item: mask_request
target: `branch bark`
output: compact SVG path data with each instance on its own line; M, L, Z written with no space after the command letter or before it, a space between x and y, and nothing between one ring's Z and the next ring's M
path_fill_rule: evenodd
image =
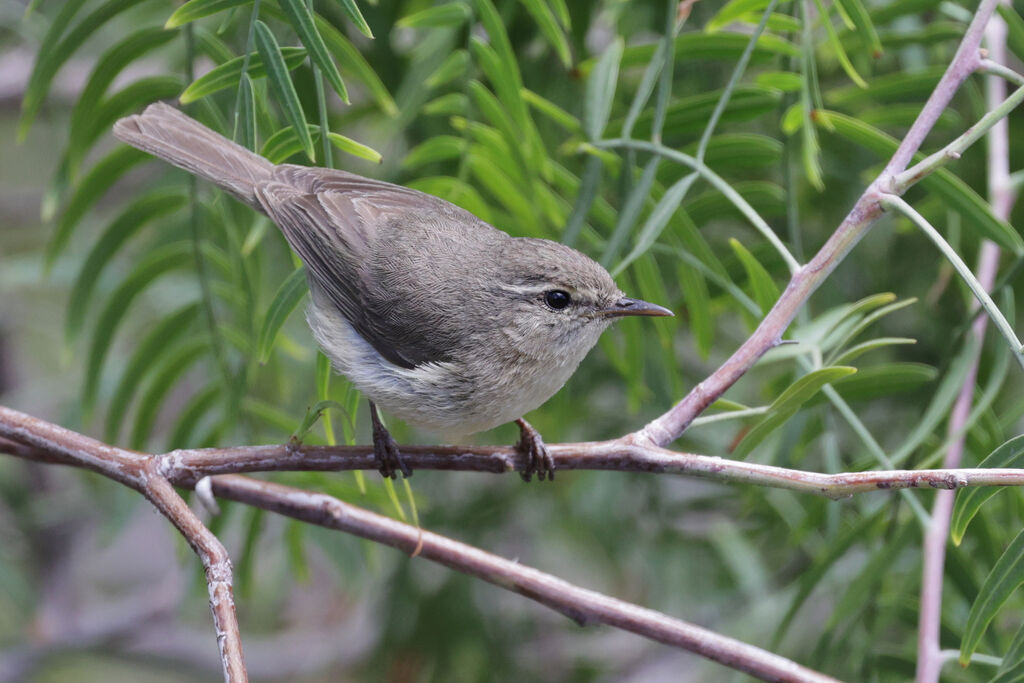
M695 653L766 681L828 682L836 680L770 652L652 610L634 605L569 583L554 576L445 537L341 502L333 497L235 475L222 475L209 478L214 494L325 527L357 535L433 561L523 595L565 615L583 625L602 623ZM117 448L0 405L0 450L23 458L88 468L133 488L148 498L178 529L203 561L226 682L246 681L232 593L230 560L219 541L195 516L172 487L172 483L190 487L213 472L243 469L325 469L324 464L359 464L373 470L372 448L344 449L358 453L327 453L333 449L296 449L282 446L205 449L151 455ZM424 461L443 465L446 459L479 467L482 455L480 454L419 453ZM507 466L512 449L493 449L511 451L482 461ZM621 453L601 460L607 465L623 457ZM599 450L604 444L588 444Z
M783 334L808 298L869 230L882 213L879 200L881 194L903 191L894 182L897 175L903 172L964 80L980 66L980 45L984 29L999 0L982 0L952 61L912 126L883 171L865 191L841 224L812 259L794 273L786 289L754 332L727 361L667 412L627 438L631 443L664 446L679 438L697 416L734 384L769 350L780 342ZM637 148L636 141L626 141L632 147Z
M954 500L952 492L941 491L937 494L923 544L922 582L918 634L916 683L938 683L944 659L940 646L940 635L944 565ZM1010 182L1008 121L1001 119L987 133L987 153L989 193L994 215L1003 220L1008 220L1016 197ZM944 459L944 467L958 467L962 459L966 436L963 432L971 411L982 345L988 323L986 316L977 316L970 332L975 342L975 355L950 416L947 433L952 440ZM986 77L986 98L990 111L1000 106L1006 96L1005 69L999 66L1006 61L1007 25L1001 17L995 15L986 27L985 38L990 57L980 65L992 74ZM991 291L994 285L1000 258L1000 249L993 242L985 240L979 256L978 280L986 290Z

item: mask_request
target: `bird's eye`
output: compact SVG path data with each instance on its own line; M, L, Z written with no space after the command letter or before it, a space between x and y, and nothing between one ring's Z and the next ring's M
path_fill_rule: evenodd
M545 293L544 298L546 304L551 308L557 310L561 310L567 307L571 302L571 298L568 292L561 290L550 290Z

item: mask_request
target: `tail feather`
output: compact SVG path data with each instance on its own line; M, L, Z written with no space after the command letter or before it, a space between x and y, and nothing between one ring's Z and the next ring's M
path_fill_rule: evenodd
M171 106L161 103L151 104L142 114L121 118L113 127L114 137L207 180L258 210L263 211L255 192L257 185L270 179L275 166L265 159L215 132Z

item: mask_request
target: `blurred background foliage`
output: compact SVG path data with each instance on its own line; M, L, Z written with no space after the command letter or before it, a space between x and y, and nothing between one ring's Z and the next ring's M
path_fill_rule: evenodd
M306 283L283 239L265 218L110 138L110 124L154 100L179 100L187 112L278 162L316 163L408 185L459 204L510 233L569 242L610 267L624 291L672 307L674 320L626 320L608 333L563 391L528 418L550 442L614 438L664 411L741 344L788 280L787 258L766 237L768 229L802 262L825 241L904 134L952 56L975 5L949 1L711 2L516 0L351 0L35 1L0 6L0 214L0 396L4 403L121 445L146 450L285 441L318 401L338 402L305 442L368 442L367 417L343 377L331 377L301 317ZM593 588L714 628L847 680L904 680L914 666L923 513L931 493L866 495L836 503L774 490L611 472L562 472L553 484L524 486L518 478L423 472L397 491L374 474L281 474L274 477L391 514L409 516L411 494L422 525ZM724 680L730 674L695 657L602 628L583 629L514 595L365 543L230 505L212 523L235 557L239 608L250 674L257 680ZM801 343L774 350L679 441L681 449L819 471L937 466L946 440L946 416L965 373L971 295L909 222L887 218L854 251L804 309L786 337ZM97 478L0 458L0 680L211 680L219 669L198 564L137 495ZM944 175L912 190L908 198L972 264L982 236L1008 248L997 300L1012 320L1020 236L987 207L984 145L976 145ZM948 554L942 647L957 648L984 581L1024 516L1019 490L992 497ZM1024 404L1006 347L989 335L967 440L966 464L976 464L1019 430ZM925 144L931 152L985 113L981 80L968 80ZM978 651L1002 657L1014 643L1024 599L1014 594L987 631ZM721 180L713 184L672 160L599 142L627 137L655 141L693 156ZM1023 4L1003 8L1017 69L1024 52ZM1011 163L1024 160L1024 116L1010 118ZM978 662L948 680L988 680L996 669ZM511 444L516 430L504 426L479 441ZM430 441L396 422L399 442Z

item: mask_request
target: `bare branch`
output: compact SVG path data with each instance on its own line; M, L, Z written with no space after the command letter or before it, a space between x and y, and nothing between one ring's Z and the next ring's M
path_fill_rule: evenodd
M679 437L697 416L734 384L770 349L780 342L783 334L803 304L869 229L882 212L878 202L881 192L893 192L893 177L904 170L964 80L980 66L980 44L984 28L995 8L998 0L982 0L951 63L882 173L865 191L844 220L811 261L793 274L786 289L752 335L726 362L668 411L629 437L632 443L665 446ZM615 145L650 151L686 163L674 150L636 141L613 141Z
M769 681L825 682L835 680L772 653L651 610L573 585L556 577L453 540L344 503L332 497L238 476L221 475L210 479L215 494L326 527L358 535L421 556L529 597L583 624L602 623L702 655L710 659ZM285 446L178 451L163 455L149 455L116 448L0 405L0 443L0 449L20 457L32 458L43 453L43 461L64 463L93 470L133 487L147 497L183 534L204 564L226 681L246 681L231 586L231 562L219 541L197 518L172 488L172 482L191 487L211 471L302 468L309 461L318 470L328 463L374 467L371 448L353 449L296 449ZM507 468L512 449L493 449L510 452L487 455L423 453L417 453L424 461L444 464L445 458L477 468L488 460ZM609 442L571 445L571 449L593 449L598 460L609 466L636 449ZM661 449L652 449L649 467L653 467ZM406 456L409 463L417 463L416 456Z
M581 625L601 623L635 633L649 639L693 652L737 670L771 681L831 681L835 680L772 653L673 618L575 585L517 562L505 559L451 539L356 507L329 496L244 477L231 475L213 477L213 487L216 495L255 506L310 523L356 535L444 565L532 599L569 617Z
M31 416L0 406L0 449L16 456L48 462L58 462L92 470L138 491L174 524L200 558L206 572L210 600L225 679L230 683L244 683L247 679L243 659L239 629L233 601L231 564L224 546L199 520L158 469L162 460L143 453L117 448Z
M946 657L940 648L940 633L944 576L944 564L954 501L953 492L942 491L937 494L923 544L922 581L918 633L916 683L937 683ZM989 129L987 140L988 185L994 216L1008 221L1015 199L1010 181L1008 120L1002 119ZM971 411L981 351L987 325L986 316L977 316L971 330L974 343L974 357L951 413L947 432L951 441L943 462L945 467L958 467L961 461L966 437L964 429ZM999 65L1006 60L1007 25L1001 16L994 16L985 29L986 43L991 59L982 60L981 68L990 74L986 81L987 106L993 111L1005 102L1007 72L1018 77L1015 73ZM994 285L1000 258L999 246L986 239L979 255L978 280L984 291L991 291Z

